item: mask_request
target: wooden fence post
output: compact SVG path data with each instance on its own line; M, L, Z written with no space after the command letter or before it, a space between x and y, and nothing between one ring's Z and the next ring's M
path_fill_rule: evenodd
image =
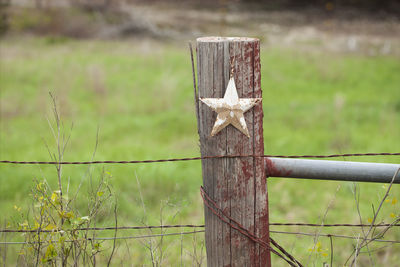
M263 158L245 157L241 158L215 158L202 160L203 182L205 191L215 201L218 206L234 220L240 223L252 233L269 244L268 202L265 172ZM260 43L258 39L248 38L237 38L205 37L197 39L197 54L198 88L200 98L223 98L229 81L231 66L233 61L233 75L239 98L262 98L260 67ZM214 136L210 136L218 113L199 100L199 133L202 156L231 155L264 155L263 132L263 113L261 101L243 114L249 133L248 137L230 124ZM208 207L204 205L205 219L205 235L208 266L270 266L270 252L220 220Z

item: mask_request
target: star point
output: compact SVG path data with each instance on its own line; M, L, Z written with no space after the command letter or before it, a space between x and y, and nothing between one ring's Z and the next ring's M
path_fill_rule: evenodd
M250 137L246 123L244 117L244 113L250 109L262 99L260 98L244 98L240 99L238 96L237 91L234 80L231 76L226 91L223 98L199 98L202 102L211 108L217 113L217 117L210 135L214 136L227 126L231 124L232 125L248 137Z

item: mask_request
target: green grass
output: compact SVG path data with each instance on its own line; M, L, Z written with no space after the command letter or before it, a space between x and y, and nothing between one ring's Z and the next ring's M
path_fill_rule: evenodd
M95 160L153 159L175 157L197 156L199 152L194 107L190 59L186 44L158 43L151 41L77 41L64 39L54 42L47 38L8 38L1 42L1 110L0 159L17 160L50 160L43 139L50 144L51 149L55 148L47 118L52 121L51 102L47 92L53 92L57 96L60 110L66 129L73 122L71 141L64 160L90 160L94 149L97 129L99 129L99 143ZM262 50L262 73L265 151L269 154L318 154L360 152L400 151L400 62L398 58L319 53L307 53L265 46ZM198 190L202 182L200 161L129 165L107 165L103 167L113 175L112 184L118 196L120 225L137 225L144 219L136 178L140 181L142 193L145 201L149 225L159 223L160 208L167 199L170 203L162 213L168 218L179 210L177 217L168 219L169 223L203 223L203 212ZM278 179L269 179L270 222L298 221L319 223L330 201L334 199L324 223L358 222L352 191L353 183ZM52 187L56 186L55 168L51 166L9 165L3 163L0 167L0 207L2 223L12 219L15 214L14 205L27 208L30 202L29 191L34 179L47 179ZM385 191L380 184L359 184L361 212L365 223L372 214L371 204L377 206ZM306 263L313 241L310 237L295 237L275 234L274 238L288 248L293 247L293 254ZM82 195L87 191L87 166L65 166L64 171L65 186L69 178L72 192L83 181ZM149 256L138 241L132 241L130 254L117 253L116 262L120 260L149 263ZM354 242L335 239L334 262L342 265ZM400 250L398 245L386 249L390 256L385 259L385 253L374 253L375 262L388 265L399 260ZM179 260L179 237L170 237L169 250L169 265ZM379 219L389 223L391 212L400 213L400 203L394 205L386 204ZM399 163L399 157L372 157L352 160ZM324 232L357 235L357 229L346 230L330 229ZM388 232L388 239L400 239L400 231L395 229ZM311 260L319 265L330 258L320 256ZM98 177L103 166L92 167L94 177ZM400 189L397 185L392 188L391 197L399 195ZM105 225L112 225L113 217L99 221ZM329 239L321 238L323 247L329 248ZM184 261L193 261L186 250ZM273 259L279 267L284 265L279 259ZM188 247L190 252L190 237L185 237ZM316 229L291 229L311 232ZM360 262L368 264L365 254ZM84 216L85 208L82 204L79 208Z

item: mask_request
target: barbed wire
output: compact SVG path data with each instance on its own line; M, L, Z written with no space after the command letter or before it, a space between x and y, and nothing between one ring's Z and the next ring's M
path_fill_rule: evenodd
M251 157L256 158L261 157L290 158L326 158L349 157L372 156L400 156L400 152L396 152L392 153L388 152L382 152L378 153L360 153L342 154L320 155L227 155L205 156L197 157L175 158L164 159L148 160L124 160L118 161L114 160L94 161L33 161L20 161L4 160L0 160L0 163L17 164L37 164L60 165L58 164L67 165L77 165L100 164L129 164L152 163L170 162L183 161L190 161L208 159L231 158L242 158Z
M268 225L273 226L300 226L319 227L369 227L379 227L396 226L400 226L400 224L391 224L387 223L375 224L351 224L347 223L335 224L323 224L303 223L271 223Z
M116 227L112 226L108 227L85 227L77 229L59 229L50 230L40 229L42 230L34 229L0 229L0 233L27 233L50 232L56 232L87 231L95 231L118 230L133 230L156 229L181 228L203 228L206 226L203 224L198 225L192 224L179 224L175 225L163 225L141 226L122 226ZM294 226L317 227L378 227L389 227L387 226L399 227L400 224L391 224L387 223L375 224L351 224L347 223L337 224L324 224L302 223L269 223L269 226Z
M135 226L103 227L86 227L77 229L53 230L42 230L32 229L28 230L20 229L0 229L0 233L2 232L6 233L10 233L17 232L15 233L23 232L21 233L28 232L26 233L47 232L58 232L62 231L66 232L77 231L94 231L115 230L134 230L155 229L180 228L203 228L206 226L204 225L182 224L184 225L165 225L143 226Z
M315 237L316 235L315 233L296 232L280 231L274 231L270 230L270 233L285 234L300 235L311 236ZM330 237L334 237L350 239L360 239L360 237L348 236L348 235L328 234L323 234L319 233L318 236ZM365 239L368 241L372 241L389 243L400 244L400 241L396 240L389 240L370 238Z
M169 233L159 234L147 235L133 236L111 237L104 237L80 239L78 240L101 240L105 241L114 240L131 239L152 238L164 236L184 235L200 233L204 233L204 230L197 230L199 231L183 232ZM298 232L280 231L270 230L270 233L281 234L298 235L311 236L315 236L315 233ZM351 239L359 239L359 237L350 236L346 235L330 234L319 234L319 236L329 237L333 237ZM4 245L21 244L26 244L39 243L36 241L31 242L25 241L17 242L9 241L0 241L0 244ZM395 240L373 239L372 238L366 240L370 240L385 243L400 244L400 241ZM64 242L74 242L74 240L67 240ZM46 243L50 241L41 241L41 243ZM55 242L53 240L50 242Z
M7 164L29 164L68 165L110 164L132 164L189 161L208 159L229 158L241 158L250 157L257 158L261 157L292 158L325 158L371 156L400 156L400 152L391 153L387 152L379 153L360 153L342 154L320 155L225 155L179 158L175 158L151 160L130 160L116 161L112 160L100 161L64 161L60 162L56 161L21 161L1 160L0 163ZM271 243L279 250L283 253L283 255L274 249L266 242L256 237L238 223L228 216L229 222L220 216L205 200L205 204L223 221L261 246L269 250L287 262L292 266L302 266L298 261L271 238L270 239ZM85 230L90 231L113 230L128 230L174 228L201 228L205 225L160 225L156 226L97 227L66 230L66 231L80 231ZM306 223L270 223L271 226L298 226L321 227L361 227L365 226L374 227L383 227L391 225L389 224L377 224L373 225L367 224L323 224L325 225ZM87 238L87 240L101 240L105 241L110 240L131 239L152 238L164 236L185 235L205 232L203 230L175 233L167 233L135 236ZM56 232L53 230L32 230L0 229L0 232L6 233L17 232ZM316 235L311 233L297 232L273 231L271 229L270 233L314 236ZM357 237L333 234L320 234L320 236L357 239ZM0 243L4 245L38 243L38 241L30 242L25 241L19 242L5 241ZM400 241L392 240L373 239L373 241L380 242L385 242L398 244ZM203 201L205 192L202 189L202 193ZM40 243L53 242L51 241L40 241ZM74 242L74 240L68 240L65 242ZM394 224L393 226L400 226L400 224ZM233 226L232 222L238 224ZM60 232L65 230L56 230ZM226 215L221 211L223 215Z
M223 222L227 224L232 228L236 230L254 242L258 244L262 247L270 251L275 254L279 257L284 260L290 265L296 267L302 267L303 265L299 262L289 253L280 246L276 241L269 237L270 242L279 250L286 256L284 256L279 252L272 248L269 243L264 240L257 237L251 233L251 232L236 221L219 208L215 201L209 197L209 196L205 191L203 187L199 187L204 204L211 210L211 212L215 215Z
M90 240L106 241L115 240L134 239L151 238L168 236L181 235L186 235L191 234L202 233L205 231L203 230L199 230L197 231L185 232L169 233L157 234L147 235L133 236L111 237L94 237L83 238L75 240L66 240L63 242L70 242L68 243L85 240L92 241ZM25 241L18 242L8 241L0 242L0 244L6 245L11 244L9 245L16 244L32 244L56 242L58 240L47 240L45 241L31 241L33 242Z

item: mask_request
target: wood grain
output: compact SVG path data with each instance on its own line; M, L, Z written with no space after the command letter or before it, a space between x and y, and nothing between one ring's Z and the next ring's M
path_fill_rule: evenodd
M226 213L253 233L269 242L267 191L263 159L250 158L208 159L202 160L203 183L206 191ZM251 38L235 38L205 37L197 39L197 54L199 98L223 98L229 78L230 62L234 62L234 76L239 98L261 98L259 40ZM249 154L264 155L262 122L263 116L262 103L257 104L254 108L245 113L245 118L250 135L250 139L230 125L213 137L210 134L216 118L216 113L200 101L199 106L199 125L200 147L202 156ZM205 206L205 234L208 266L270 266L270 253L265 249L261 248L249 239L219 220L212 212Z

